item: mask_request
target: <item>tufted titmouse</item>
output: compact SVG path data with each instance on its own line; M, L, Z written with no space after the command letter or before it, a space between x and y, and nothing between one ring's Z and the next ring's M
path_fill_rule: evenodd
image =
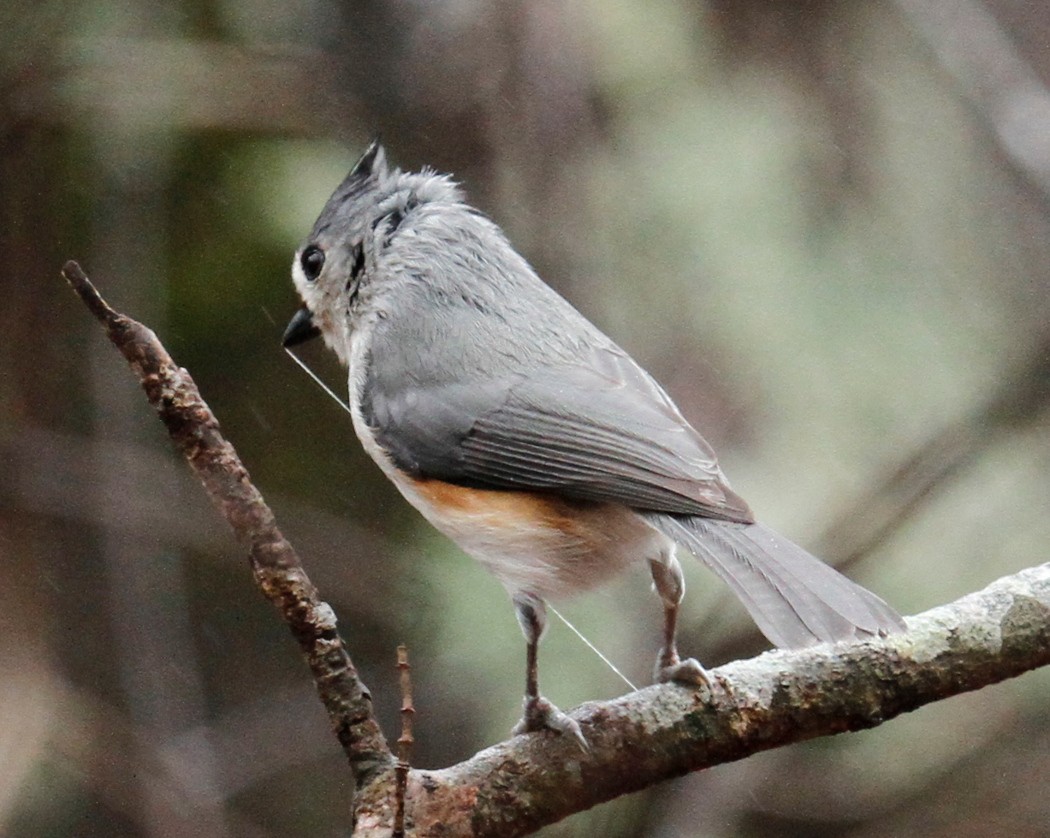
M619 347L541 280L490 219L467 204L454 182L428 169L413 174L388 167L382 147L374 141L328 201L293 262L293 281L304 302L284 333L285 347L319 335L349 369L349 400L355 429L364 447L398 489L431 523L496 575L509 592L527 642L525 711L517 730L551 729L581 735L576 723L539 695L536 650L546 623L545 601L591 589L631 565L646 561L664 608L663 644L655 667L658 679L707 684L705 672L695 660L678 658L675 621L685 586L674 546L681 543L727 583L774 645L790 648L902 630L902 618L883 601L758 522L745 502L731 490L709 445L687 422L661 387Z

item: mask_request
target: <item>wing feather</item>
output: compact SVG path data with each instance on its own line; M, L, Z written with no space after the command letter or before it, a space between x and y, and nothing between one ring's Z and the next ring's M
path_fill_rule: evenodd
M636 508L680 514L694 514L747 523L752 520L750 509L729 487L708 444L683 418L664 391L622 351L613 345L583 350L571 361L488 378L471 384L408 384L387 380L370 382L366 418L380 443L402 468L421 475L480 488L551 490L583 500L620 502Z

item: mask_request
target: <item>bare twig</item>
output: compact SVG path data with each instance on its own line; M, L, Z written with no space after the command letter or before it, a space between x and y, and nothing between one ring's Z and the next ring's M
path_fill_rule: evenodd
M338 633L334 612L320 597L305 572L296 553L277 527L273 514L252 482L232 446L222 436L216 419L200 395L189 373L178 367L150 329L108 307L77 263L70 261L63 267L63 275L102 326L138 377L148 399L220 513L228 521L239 541L248 548L254 579L288 625L306 657L337 736L347 756L358 788L366 786L381 772L390 768L393 758L373 715L369 691L361 682Z
M402 644L397 649L398 661L397 666L400 673L400 685L402 698L401 713L402 728L398 743L398 759L396 767L396 792L394 826L393 832L394 838L404 838L405 803L407 784L411 763L412 747L414 743L413 726L415 709L413 703L410 667L407 647Z

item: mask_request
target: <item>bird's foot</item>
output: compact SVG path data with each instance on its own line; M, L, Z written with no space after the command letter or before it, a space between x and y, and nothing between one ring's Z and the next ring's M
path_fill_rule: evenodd
M523 717L513 729L512 733L516 735L529 732L535 732L543 730L549 730L562 735L571 735L585 752L590 749L578 723L545 698L541 696L526 696L524 703L524 712Z
M681 661L676 654L670 661L662 656L657 664L655 675L657 681L662 683L673 682L694 687L705 687L712 691L715 689L715 682L711 675L699 663L696 659L690 658Z

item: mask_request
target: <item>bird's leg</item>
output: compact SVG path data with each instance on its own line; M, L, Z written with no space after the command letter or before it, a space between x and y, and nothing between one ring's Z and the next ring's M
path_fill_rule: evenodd
M706 671L695 659L680 660L676 643L676 630L679 605L684 595L684 580L680 565L672 552L650 561L650 568L655 588L664 606L664 622L663 643L658 656L655 668L655 679L661 682L674 681L694 686L711 686L711 680Z
M538 680L538 645L546 627L546 609L542 600L532 595L520 594L514 596L513 600L518 620L526 639L526 676L523 717L513 729L514 735L547 729L564 734L572 734L584 750L588 747L578 723L559 709L539 693Z

